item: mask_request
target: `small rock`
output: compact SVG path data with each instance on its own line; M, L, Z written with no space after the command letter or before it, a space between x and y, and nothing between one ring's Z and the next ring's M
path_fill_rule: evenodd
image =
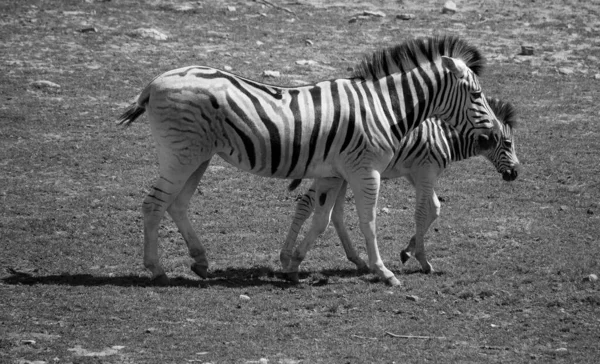
M379 17L386 17L386 14L380 11L364 11L362 15L366 16Z
M385 214L389 214L390 213L390 209L386 207L385 207L381 209L381 212Z
M281 77L281 73L278 71L265 70L264 72L263 70L262 76L265 77L277 78Z
M250 297L246 295L242 294L239 296L240 300L245 301L249 301L250 299Z
M306 45L311 46L314 44L312 40L308 39L306 39L305 42Z
M407 13L405 14L398 14L396 17L396 19L405 20L412 20L416 18L415 14L411 14Z
M571 68L566 67L562 67L558 69L558 71L559 73L565 75L570 75L574 73L574 70Z
M25 345L35 345L36 343L36 341L34 340L21 340L21 343Z
M97 28L93 27L88 27L80 29L79 28L79 32L84 33L94 33L98 32Z
M406 299L411 301L416 302L419 300L418 296L412 295L408 295L407 294Z
M522 45L521 47L521 51L520 55L525 55L527 56L532 55L534 54L534 50L533 46L527 45Z
M130 36L136 36L144 38L149 38L157 40L167 40L168 36L160 31L156 29L150 28L137 28L130 33Z
M561 205L559 208L560 211L565 211L569 210L569 207L565 205Z
M264 45L264 42L257 40L256 43L257 46L261 46Z
M151 328L148 328L144 331L147 333L153 333L157 331L157 329L153 327L149 327Z
M295 62L296 64L304 66L314 66L319 64L316 61L312 60L299 60Z
M61 88L61 86L53 82L45 80L39 80L32 82L30 85L36 88L41 89L57 89Z
M223 68L224 70L230 72L228 71L232 71L232 67L227 65L224 65Z
M584 277L583 281L596 282L598 280L598 276L595 274L589 274L588 276Z
M227 10L230 12L235 12L237 10L235 6L227 6Z
M594 77L596 80L600 80L600 73L598 73L594 75Z
M457 8L456 4L452 1L447 1L444 5L442 9L442 13L445 14L452 14L456 13L457 9Z

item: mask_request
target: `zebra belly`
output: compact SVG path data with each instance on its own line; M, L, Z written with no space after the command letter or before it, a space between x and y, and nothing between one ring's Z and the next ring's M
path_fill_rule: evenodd
M261 166L263 167L251 166L247 158L242 152L222 152L216 153L225 161L241 170L260 176L265 177L291 179L314 178L322 178L333 177L342 178L343 176L335 166L331 163L326 163L312 164L305 170L295 170L291 172L286 168L279 168L274 170L267 165Z

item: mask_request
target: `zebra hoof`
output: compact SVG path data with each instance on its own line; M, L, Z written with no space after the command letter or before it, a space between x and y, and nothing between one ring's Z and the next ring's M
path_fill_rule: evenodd
M361 263L363 264L356 264L357 268L357 272L360 274L365 274L370 273L370 270L367 264L363 262Z
M422 266L422 272L425 274L431 274L435 272L432 266L428 263L426 264L428 265Z
M192 271L200 277L204 279L206 279L208 276L207 269L208 269L207 265L199 263L193 263L190 268L191 268Z
M397 287L401 286L401 282L394 276L387 278L386 283L389 285L393 287Z
M410 255L404 250L402 251L401 252L401 260L402 264L404 264L410 259Z
M170 281L166 274L162 274L152 278L151 279L150 283L155 286L168 286L170 283Z
M288 273L284 273L284 277L286 280L295 284L298 284L300 281L298 272L286 272Z

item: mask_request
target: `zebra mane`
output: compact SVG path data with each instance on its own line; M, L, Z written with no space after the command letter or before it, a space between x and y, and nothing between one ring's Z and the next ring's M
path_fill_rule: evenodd
M371 55L365 56L361 63L356 66L352 76L354 78L366 80L373 80L382 78L395 73L406 73L419 66L426 63L432 63L442 56L446 56L461 59L475 74L479 76L485 65L485 58L477 48L456 36L436 36L434 37L426 37L409 40L395 46L389 47L376 51Z
M511 103L507 102L494 98L487 97L488 104L500 122L508 126L512 129L515 129L518 125L517 111Z

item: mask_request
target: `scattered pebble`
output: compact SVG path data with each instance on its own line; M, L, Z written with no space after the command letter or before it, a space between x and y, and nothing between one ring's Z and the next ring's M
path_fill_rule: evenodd
M237 10L235 6L227 6L227 10L230 12L236 12L236 10Z
M596 80L600 80L600 73L598 73L594 75L594 77Z
M572 68L566 67L562 67L558 69L558 71L559 73L565 75L570 75L574 73L574 70Z
M390 213L390 209L386 207L385 207L381 209L381 212L385 214L389 214Z
M521 47L521 51L520 55L524 55L527 56L532 55L534 54L534 50L533 46L527 45L522 45Z
M384 12L378 11L365 11L361 14L364 16L381 17L386 17L386 15Z
M38 81L33 81L30 85L36 88L41 89L57 89L61 88L61 86L53 82L46 80L36 80Z
M411 14L407 13L405 14L399 14L395 17L398 19L403 20L412 20L416 18L415 14Z
M232 71L232 67L227 65L224 65L223 68L225 71Z
M244 294L242 294L238 297L243 301L249 301L250 299L250 297Z
M277 78L281 77L281 73L278 71L265 70L264 72L263 70L262 76L266 77Z
M319 63L313 60L297 60L295 63L299 65L306 66L314 66L318 64Z
M419 299L419 297L414 295L408 295L407 294L406 299L410 301L417 302Z
M456 4L452 1L447 1L444 5L442 9L442 13L445 14L452 14L456 13L457 9L457 8Z
M596 282L598 280L598 276L595 274L589 274L588 276L584 277L583 281Z
M136 37L149 38L157 40L167 40L168 36L164 33L156 29L152 28L138 28L129 33L130 36Z
M306 39L305 42L306 45L311 46L314 44L312 40L308 39Z
M93 27L88 27L80 29L79 28L79 32L84 33L94 33L98 32L97 28Z

